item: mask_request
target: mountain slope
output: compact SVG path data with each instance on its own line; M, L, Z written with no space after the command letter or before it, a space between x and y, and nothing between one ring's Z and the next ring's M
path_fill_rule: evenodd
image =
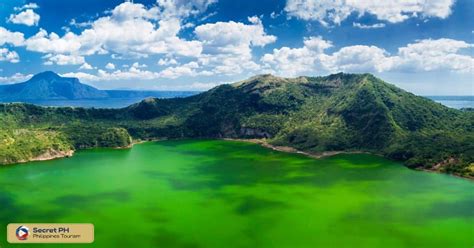
M316 152L336 150L360 150L382 154L391 158L404 161L408 166L429 168L466 175L474 175L472 163L474 159L474 114L449 108L428 99L414 95L384 82L370 74L344 74L340 73L324 77L302 77L291 79L280 78L269 75L263 75L230 85L223 85L198 95L181 100L153 99L128 107L125 112L156 113L145 120L148 132L141 132L142 138L152 138L156 136L162 136L174 138L191 137L269 138L269 142L275 145L294 147L303 151ZM149 111L136 108L148 104Z
M266 138L270 144L293 147L297 149L316 153L326 151L365 151L384 155L391 158L403 161L410 167L420 167L468 176L474 176L474 113L451 109L427 99L412 94L386 83L370 74L344 74L340 73L322 77L281 78L270 75L262 75L229 85L222 85L197 95L185 98L165 99L151 98L123 109L111 110L71 108L45 108L21 104L3 104L3 116L13 120L15 128L33 127L56 131L65 135L76 148L102 145L97 142L88 142L88 139L97 140L101 130L124 130L113 136L123 140L118 144L123 144L128 134L137 139L176 138ZM98 132L87 131L101 128Z
M77 99L93 99L104 98L108 96L106 92L101 91L91 86L80 83L77 78L71 78L61 77L53 72L49 71L37 74L27 81L22 83L0 86L0 98L3 100L53 100L66 99L70 100Z
M5 85L0 85L0 101L9 102L28 102L35 103L43 101L60 100L60 104L65 100L74 100L93 99L97 100L112 99L127 99L131 98L135 99L144 99L148 97L166 98L175 97L184 97L196 94L199 92L189 91L149 91L127 90L100 90L88 85L80 83L77 78L72 78L62 77L50 71L45 71L34 76L28 81L21 83ZM47 104L54 104L52 101Z

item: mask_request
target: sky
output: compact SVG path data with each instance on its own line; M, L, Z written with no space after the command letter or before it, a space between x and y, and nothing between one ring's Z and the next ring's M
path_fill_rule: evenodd
M54 71L62 76L77 77L84 83L103 89L178 90L206 90L220 84L242 80L257 74L272 74L286 77L326 75L339 72L352 73L372 73L388 82L419 95L474 95L474 1L470 0L358 0L137 0L133 1L113 0L106 1L86 0L0 0L0 85L25 81L35 74L44 71Z

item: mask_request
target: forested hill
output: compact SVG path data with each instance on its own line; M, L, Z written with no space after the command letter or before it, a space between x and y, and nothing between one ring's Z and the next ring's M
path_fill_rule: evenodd
M270 75L260 75L241 82L216 87L208 91L191 97L170 99L148 99L123 109L111 110L72 108L45 108L23 104L8 104L1 106L0 112L4 136L16 139L9 147L18 146L14 130L29 130L54 132L72 147L80 147L125 145L128 134L135 139L176 138L266 138L270 144L288 146L311 152L334 151L366 151L380 154L393 159L404 161L407 166L420 167L468 176L474 176L474 112L451 109L425 98L414 95L382 81L370 74L346 74L340 73L322 77L281 78ZM0 159L9 162L16 160L5 153L0 155Z

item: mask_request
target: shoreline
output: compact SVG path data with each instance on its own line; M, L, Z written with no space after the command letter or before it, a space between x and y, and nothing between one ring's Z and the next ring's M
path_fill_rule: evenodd
M22 164L30 162L35 162L46 161L64 158L68 158L73 156L75 152L75 150L71 149L72 150L64 151L48 150L41 154L32 158L24 160L20 160L13 163L7 163L0 165L3 166L9 166L11 165Z
M256 144L260 145L263 147L271 149L275 151L304 155L312 158L319 159L334 156L340 154L371 154L379 156L381 155L370 153L371 152L359 151L327 151L316 153L307 152L299 150L295 148L287 146L277 146L269 144L265 139L238 139L228 138L224 138L220 140L235 141L244 142Z
M124 150L133 148L134 145L143 143L148 142L158 141L161 139L157 139L155 140L132 140L132 141L128 146L120 147L91 147L79 149L75 150L73 149L66 151L58 151L50 149L39 155L28 159L25 159L9 163L0 163L0 166L9 166L31 162L35 162L55 160L57 159L66 158L72 157L76 151L93 149L98 148L108 148L118 150Z
M292 147L284 146L277 146L269 144L265 139L239 139L227 138L223 138L219 140L235 141L251 143L260 145L263 147L271 149L276 151L304 155L312 158L317 159L334 156L340 154L370 154L385 157L381 155L364 151L329 151L318 153L313 153L301 151L296 149ZM437 170L433 170L422 168L412 168L405 166L402 161L398 161L405 167L416 171L420 171L441 174L469 180L474 182L474 177L469 176L465 176L457 174L451 174L442 172Z
M169 139L163 138L155 138L157 139L152 139L140 140L142 139L132 140L132 141L129 147L130 148L131 148L135 145L149 142L154 142L167 140Z
M444 173L440 171L436 170L432 170L423 168L415 168L412 170L427 172L439 174L445 175L452 176L459 178L466 179L472 181L474 181L474 177L470 176L464 176L457 174L452 174Z
M252 139L218 138L214 140L236 141L256 144L275 151L295 154L299 154L316 159L320 159L341 154L371 154L377 156L385 156L365 151L326 151L318 153L305 152L289 146L277 146L269 144L265 139ZM46 161L64 158L68 158L73 156L76 151L72 149L68 151L60 151L50 150L38 156L27 160L23 160L12 163L0 164L0 166L8 166L33 162ZM470 176L465 176L457 174L453 174L445 173L440 171L423 168L410 168L404 165L407 168L413 170L447 175L469 180L474 181L474 177ZM123 147L110 147L110 149L115 149L119 150L132 149L134 145L151 142L157 142L167 140L166 138L156 138L158 139L140 140L132 140L129 146ZM92 147L86 149L102 148L100 147ZM404 163L399 161L402 165Z

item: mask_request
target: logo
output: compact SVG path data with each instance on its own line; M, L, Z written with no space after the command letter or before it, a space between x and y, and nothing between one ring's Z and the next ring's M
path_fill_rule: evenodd
M24 226L21 226L16 229L16 236L18 239L19 240L27 240L29 234L29 230L28 227Z

